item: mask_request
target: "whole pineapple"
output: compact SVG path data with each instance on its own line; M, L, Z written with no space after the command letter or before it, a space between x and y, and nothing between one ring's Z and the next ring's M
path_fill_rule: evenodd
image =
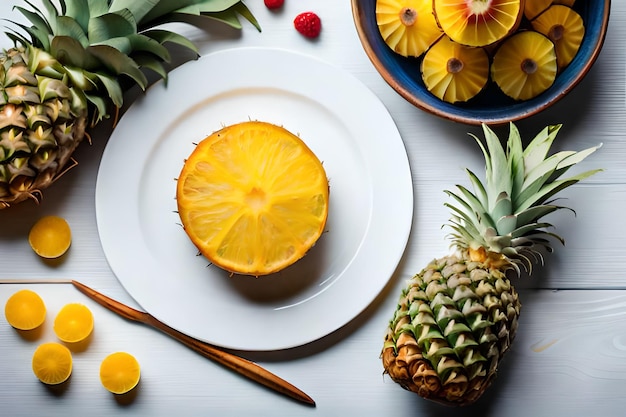
M484 185L472 171L467 170L474 191L458 185L458 193L447 191L457 204L446 204L452 211L450 225L454 254L433 261L411 279L402 293L394 315L389 324L381 356L385 372L404 388L431 400L450 405L466 405L475 402L484 392L494 378L500 361L514 339L521 307L519 297L507 274L519 275L522 267L532 273L532 263L543 260L542 251L551 251L551 240L564 241L558 235L547 230L553 226L541 218L564 207L555 205L553 198L558 192L599 171L592 170L564 179L560 178L566 171L595 151L596 147L579 152L565 151L547 155L561 125L545 127L524 150L518 129L511 123L506 152L493 130L483 125L487 147L476 137L486 159L486 179Z
M21 31L6 33L15 43L15 47L0 53L0 210L30 198L39 201L44 190L76 163L71 155L86 135L86 129L117 111L122 105L124 88L133 82L145 89L148 82L144 69L149 69L162 78L168 77L165 65L170 58L166 43L170 42L197 52L193 44L183 36L157 27L168 22L197 23L200 16L217 20L236 28L241 28L239 21L240 14L259 29L258 23L241 0L58 0L58 6L50 0L41 0L45 12L26 0L31 9L16 7L32 26L14 23Z

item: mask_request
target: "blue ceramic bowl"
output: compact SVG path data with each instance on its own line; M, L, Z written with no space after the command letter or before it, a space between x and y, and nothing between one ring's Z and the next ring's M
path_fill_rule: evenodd
M447 103L435 97L425 88L420 75L420 60L416 58L406 58L397 54L386 45L378 30L375 13L376 0L351 0L353 17L360 40L366 53L377 70L389 85L408 101L419 108L436 115L457 122L475 125L482 123L497 125L526 118L544 110L562 98L582 80L596 60L603 45L608 25L611 0L577 0L574 8L581 16L585 23L585 35L581 46L573 61L558 75L554 83L547 91L532 99L524 101L516 101L507 97L492 83L479 94L466 103L458 104Z

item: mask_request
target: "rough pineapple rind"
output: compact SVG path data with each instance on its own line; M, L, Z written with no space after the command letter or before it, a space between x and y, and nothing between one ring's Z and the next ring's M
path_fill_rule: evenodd
M477 400L491 383L495 376L500 359L509 348L515 336L521 305L518 294L502 270L491 268L487 264L468 260L466 255L453 255L432 261L427 267L409 281L408 285L402 293L395 314L390 322L382 353L383 365L387 374L404 388L417 393L424 398L452 405L467 405Z
M8 51L0 57L0 93L0 143L0 209L29 198L38 199L42 190L59 178L66 170L72 154L84 137L87 123L87 107L81 107L79 97L75 91L69 87L63 78L44 77L30 70L32 53L23 48L16 48Z

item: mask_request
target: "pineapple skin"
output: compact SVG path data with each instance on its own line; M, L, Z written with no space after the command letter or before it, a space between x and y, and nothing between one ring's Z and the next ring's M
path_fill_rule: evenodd
M77 163L71 156L79 144L84 139L87 122L87 106L78 105L80 101L64 79L51 78L30 71L32 49L13 48L0 55L0 86L3 93L0 98L0 210L30 198L38 201L41 197L41 190L45 189Z
M503 259L493 263L490 255L476 261L466 250L433 261L410 280L401 294L395 313L389 323L381 355L385 374L405 389L413 392L424 398L447 405L462 406L471 404L478 400L490 385L495 377L501 360L515 338L521 306L520 297L506 275L512 266Z

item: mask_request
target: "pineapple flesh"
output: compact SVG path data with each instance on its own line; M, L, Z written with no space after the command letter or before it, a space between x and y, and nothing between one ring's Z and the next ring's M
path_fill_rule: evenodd
M555 4L542 13L535 19L531 23L534 30L545 35L554 43L555 47L559 71L562 71L573 60L579 49L585 33L585 27L582 17L570 7L565 5Z
M405 57L418 57L425 53L430 47L442 34L434 16L430 0L376 0L376 20L380 33L387 45L397 53Z
M488 81L490 64L488 55L484 49L469 47L454 42L444 35L425 53L420 69L425 86L431 93L440 99L450 103L465 102L476 96L486 85Z
M467 0L461 1L439 0L433 0L432 5L435 16L439 25L446 34L454 41L467 46L480 47L491 45L497 42L516 30L520 25L524 7L524 0Z
M15 23L17 30L6 33L15 43L15 47L0 53L0 210L28 199L39 201L43 191L77 162L71 157L75 149L87 135L87 129L113 114L122 106L124 89L133 83L144 89L148 83L146 69L163 78L167 77L166 65L170 59L168 43L188 48L197 54L195 47L187 38L158 26L171 22L199 23L198 16L216 20L236 28L241 28L239 17L243 17L260 30L258 23L241 0L57 0L42 0L42 10L25 1L31 8L15 7L32 25Z
M493 57L491 68L492 79L504 94L516 100L528 100L536 97L547 90L554 84L558 71L557 53L554 43L547 37L539 32L531 31L521 31L506 39L499 47Z
M520 299L510 279L520 275L522 268L532 274L532 265L543 260L543 253L552 251L552 240L563 242L561 237L549 230L553 226L544 220L544 216L564 208L554 204L553 197L562 190L600 171L592 170L562 179L566 171L595 151L597 146L579 152L563 151L548 156L549 150L559 130L559 125L546 127L524 149L520 135L515 125L511 124L506 150L494 131L483 125L486 146L474 136L484 153L486 164L486 180L482 183L474 173L467 171L474 191L459 185L458 192L446 191L456 203L445 204L453 212L449 223L454 253L433 261L411 279L401 294L394 314L388 326L381 354L384 371L402 387L427 399L448 405L464 406L476 402L494 380L501 360L515 338L521 306Z

